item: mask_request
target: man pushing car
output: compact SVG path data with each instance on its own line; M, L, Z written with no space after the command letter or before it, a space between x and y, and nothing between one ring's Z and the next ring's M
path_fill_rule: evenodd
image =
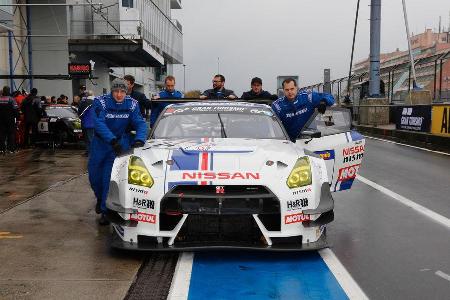
M101 215L99 222L100 226L110 224L105 217L106 207L105 203L108 193L111 172L115 157L130 149L130 147L143 147L147 136L147 126L140 112L138 102L127 95L127 85L124 79L115 78L112 83L111 93L96 97L93 104L94 114L94 136L90 150L89 163L88 161L89 180L92 188L97 199L96 209L96 213ZM131 130L136 130L135 138L131 138L130 134Z
M292 142L294 142L299 135L301 130L317 108L319 113L325 113L326 107L333 105L335 101L333 95L326 93L319 93L311 91L299 90L297 86L297 82L292 78L288 78L283 81L282 85L285 96L272 103L272 108L281 120Z

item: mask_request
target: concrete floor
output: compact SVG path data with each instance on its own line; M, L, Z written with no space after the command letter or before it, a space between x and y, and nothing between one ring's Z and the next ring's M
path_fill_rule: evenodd
M123 299L133 281L142 261L142 257L134 255L111 252L108 246L109 227L98 227L94 210L94 197L89 187L87 175L79 175L85 173L86 159L81 156L82 151L62 151L53 156L45 151L35 150L17 154L17 157L10 156L0 158L1 186L0 197L0 299ZM43 191L43 193L25 202L32 195ZM12 174L8 175L9 169L12 165ZM64 184L54 184L66 180Z

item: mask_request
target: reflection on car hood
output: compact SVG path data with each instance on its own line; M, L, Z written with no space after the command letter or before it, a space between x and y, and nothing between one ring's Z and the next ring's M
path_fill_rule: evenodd
M200 154L208 155L208 163L212 164L211 160L214 159L214 169L219 168L223 170L230 169L258 169L268 161L279 162L283 163L287 165L296 160L299 156L303 155L302 151L297 149L293 143L285 140L262 139L222 138L204 138L200 139L160 139L148 141L144 147L139 150L135 151L135 154L145 157L151 165L161 160L172 159L176 165L183 169L185 164L188 164L192 158L192 164L195 164L195 157L201 159Z

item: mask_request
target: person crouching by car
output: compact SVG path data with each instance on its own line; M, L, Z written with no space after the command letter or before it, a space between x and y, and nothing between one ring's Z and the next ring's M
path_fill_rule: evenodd
M106 208L106 201L108 193L112 168L115 157L120 155L132 147L134 148L143 146L147 137L147 126L140 112L138 102L127 95L127 85L124 79L117 78L113 80L110 94L106 94L95 98L93 103L94 115L94 137L91 144L88 164L89 180L97 200L96 209L96 213L101 215L99 222L100 225L106 225L110 222L105 218ZM130 130L135 130L136 132L134 139L130 137Z
M94 134L94 113L93 106L94 96L93 91L89 90L87 93L87 97L83 97L80 102L78 108L78 114L81 120L81 124L83 135L84 140L86 145L86 149L85 156L88 156L90 147Z

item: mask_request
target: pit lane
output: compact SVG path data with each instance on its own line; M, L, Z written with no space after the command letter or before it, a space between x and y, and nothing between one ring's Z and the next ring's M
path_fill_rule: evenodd
M193 255L191 268L181 268L176 254L160 254L147 256L126 252L111 251L107 245L108 230L97 226L92 208L93 196L89 188L86 175L76 176L84 173L74 161L81 158L70 153L54 160L62 169L58 173L47 167L42 154L36 160L36 154L31 151L20 155L28 163L17 167L18 172L13 183L2 182L3 196L21 186L35 184L40 186L29 188L28 193L39 196L18 196L12 201L1 199L0 232L5 233L0 240L0 255L2 263L0 270L0 299L35 298L164 299L172 290L171 299L201 299L206 298L237 299L241 298L264 299L302 298L307 299L338 299L353 298L336 270L329 267L318 253L198 252ZM356 181L352 190L334 195L336 201L335 220L327 229L328 240L332 243L332 251L367 297L374 299L445 299L450 293L450 282L446 277L450 272L450 229L360 181ZM444 155L377 141L368 140L360 175L445 217L450 219L450 157ZM4 177L9 171L7 158L0 158L0 170ZM184 293L181 282L172 276L185 272ZM61 183L45 191L56 182Z

